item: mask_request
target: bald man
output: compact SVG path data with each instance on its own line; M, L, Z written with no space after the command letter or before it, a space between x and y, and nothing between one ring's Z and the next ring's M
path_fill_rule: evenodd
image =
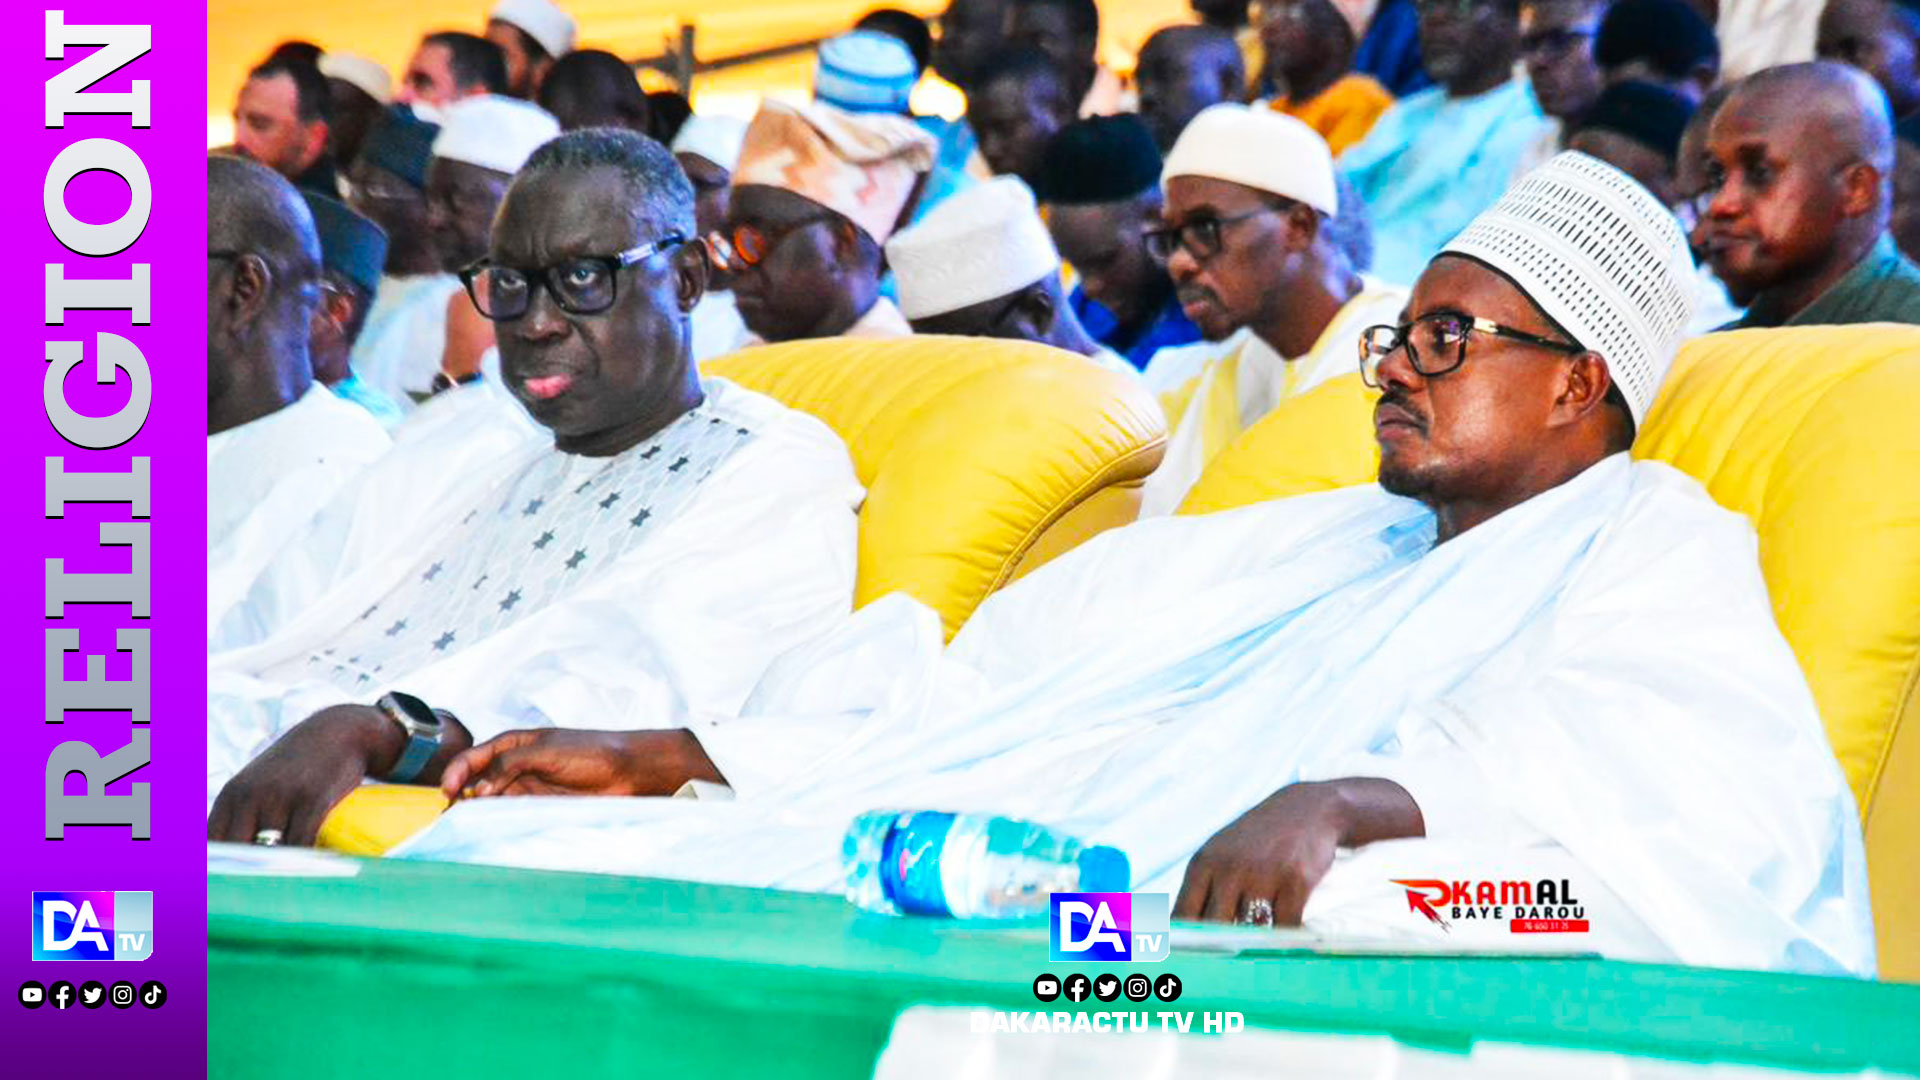
M1135 74L1139 115L1145 120L1162 152L1169 150L1192 118L1205 108L1226 101L1239 101L1246 83L1245 60L1233 36L1224 30L1205 25L1168 27L1153 34L1141 49Z
M336 490L389 446L387 434L369 412L334 395L313 379L308 334L321 293L322 257L313 217L294 187L270 168L237 158L213 157L208 159L208 556L210 629L243 594L268 559L299 531Z
M1920 269L1899 253L1889 233L1894 152L1887 100L1877 84L1856 69L1825 61L1771 68L1740 83L1712 120L1706 142L1709 201L1696 234L1715 271L1736 302L1749 308L1736 327L1887 322L1920 323Z

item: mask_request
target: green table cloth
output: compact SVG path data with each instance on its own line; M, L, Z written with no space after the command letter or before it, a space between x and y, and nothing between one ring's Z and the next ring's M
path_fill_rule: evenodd
M1088 965L1049 965L1044 939L1026 932L865 914L832 897L633 878L371 860L356 877L209 877L210 1071L217 1076L508 1075L763 1075L845 1077L868 1075L898 1011L915 1004L982 1005L1002 1010L1239 1010L1249 1027L1388 1035L1418 1047L1465 1049L1476 1038L1661 1057L1851 1071L1869 1067L1920 1074L1920 986L1586 960L1295 955L1261 958L1186 953L1140 970L1176 972L1186 987L1178 1003L1036 1003L1030 985L1039 972L1093 971Z

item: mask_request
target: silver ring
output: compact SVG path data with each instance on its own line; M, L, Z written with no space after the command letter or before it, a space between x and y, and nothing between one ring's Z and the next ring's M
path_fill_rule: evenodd
M280 829L269 828L258 830L253 839L253 844L261 846L278 846L283 842L284 834Z
M1262 897L1247 900L1243 904L1240 922L1246 925L1269 927L1274 925L1274 909L1270 899Z

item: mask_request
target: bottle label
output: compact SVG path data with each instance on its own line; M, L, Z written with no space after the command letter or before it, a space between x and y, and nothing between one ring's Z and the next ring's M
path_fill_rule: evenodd
M952 914L945 897L941 877L941 854L955 815L941 812L914 812L899 819L889 834L882 853L881 871L886 888L896 906L904 913L948 917Z

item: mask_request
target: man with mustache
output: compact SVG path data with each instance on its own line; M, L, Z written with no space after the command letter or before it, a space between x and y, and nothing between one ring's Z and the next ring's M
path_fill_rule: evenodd
M717 262L729 274L737 310L754 337L747 344L832 337L901 337L912 329L880 289L885 260L881 247L911 216L934 155L935 139L904 116L852 113L818 102L795 106L767 100L748 127L735 170L725 227L708 240Z
M1707 202L1694 235L1735 303L1748 308L1736 327L1888 322L1920 323L1920 269L1900 253L1888 230L1892 206L1894 147L1885 94L1868 76L1846 65L1821 61L1767 69L1741 82L1715 114L1707 134Z
M1358 189L1370 212L1378 240L1374 271L1390 283L1409 284L1439 248L1506 189L1522 159L1548 125L1527 83L1513 75L1519 53L1518 0L1424 0L1419 6L1419 39L1427 70L1439 85L1404 98L1382 114L1365 139L1341 155L1340 167Z
M851 608L858 486L842 442L818 421L726 382L703 378L687 352L687 317L703 290L707 263L694 237L692 188L665 147L632 133L593 128L551 141L530 158L505 196L485 259L464 274L474 306L499 327L503 372L510 391L551 434L551 444L499 465L497 485L467 508L393 541L391 557L368 566L266 643L212 664L209 719L212 840L311 843L326 812L365 777L436 782L441 766L463 747L513 727L548 724L632 726L686 709L731 716L769 658L844 619Z
M1215 344L1163 351L1148 368L1148 381L1162 390L1171 433L1163 463L1144 485L1142 514L1172 513L1213 456L1281 402L1305 393L1331 378L1353 372L1353 343L1361 327L1395 318L1407 298L1404 290L1363 280L1364 265L1340 241L1356 209L1340 205L1331 154L1322 138L1300 120L1264 109L1218 104L1197 116L1174 146L1163 171L1165 225L1148 237L1175 282L1186 313Z
M926 609L902 600L865 607L843 633L776 662L754 694L758 713L698 739L737 797L719 808L673 799L475 800L410 842L409 855L830 891L847 887L841 844L854 815L877 807L962 809L1037 821L1126 852L1133 890L1178 893L1174 916L1442 941L1472 949L1582 948L1610 957L1868 974L1875 963L1858 816L1799 666L1774 622L1750 524L1677 470L1626 453L1674 358L1687 315L1688 250L1672 214L1626 175L1572 152L1529 175L1433 259L1398 318L1363 332L1356 358L1383 394L1374 416L1381 482L1205 515L1151 520L1103 534L988 599L947 646ZM634 767L669 755L657 732L582 751L579 736L508 736L455 762L443 777L449 792L662 793L686 777ZM1493 877L1564 882L1591 922L1579 935L1512 933L1508 920L1456 920L1445 932L1409 908L1406 882Z

